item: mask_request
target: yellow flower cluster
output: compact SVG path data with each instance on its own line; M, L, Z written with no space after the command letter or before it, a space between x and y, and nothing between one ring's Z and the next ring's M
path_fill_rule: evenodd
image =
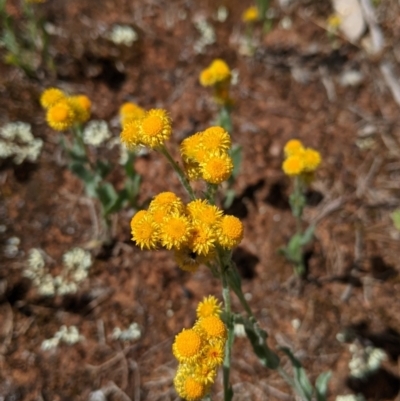
M174 385L179 396L188 401L197 401L202 399L210 390L212 384L214 383L218 367L222 365L224 358L224 351L227 334L227 328L220 318L221 308L220 304L215 297L211 296L205 298L199 304L197 310L197 320L192 328L183 330L176 336L172 347L173 353L179 363L176 375L174 379Z
M242 17L242 21L246 23L251 23L256 21L259 19L259 15L258 8L255 6L250 6L243 12Z
M311 148L305 148L300 140L293 139L288 141L284 148L285 161L283 163L282 168L286 175L290 176L309 175L314 173L314 172L319 166L321 162L321 156L319 152Z
M231 143L230 135L221 127L217 126L213 126L202 132L197 133L185 139L180 146L180 150L186 173L190 181L202 179L211 184L219 184L228 179L232 173L233 169L233 161L229 154Z
M44 91L41 96L40 101L42 107L47 110L46 119L49 126L58 131L63 131L68 129L74 125L86 122L90 118L91 102L89 98L85 95L68 96L61 90L57 88L49 88Z
M121 107L120 112L122 131L120 135L121 141L129 150L133 150L138 146L145 146L154 149L163 145L170 137L172 132L171 119L167 111L163 109L152 109L147 111L132 103L126 103Z
M227 249L232 249L240 243L243 237L243 225L239 219L231 215L225 215L218 207L211 205L205 200L195 200L185 205L179 197L171 192L163 192L153 198L147 210L141 210L134 215L131 221L132 238L141 249L155 249L162 247L174 251L175 259L179 267L186 271L194 272L201 264L205 264L214 259L217 246Z
M221 59L215 59L210 65L210 66L205 69L201 71L199 79L202 86L206 87L209 86L214 86L218 84L225 83L229 83L231 78L231 71L229 67L226 62Z

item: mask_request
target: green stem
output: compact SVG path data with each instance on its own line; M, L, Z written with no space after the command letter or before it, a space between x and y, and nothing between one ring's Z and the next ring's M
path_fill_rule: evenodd
M196 199L196 197L192 188L188 180L183 171L175 161L170 154L167 149L164 145L163 145L158 148L161 153L165 156L170 163L177 174L182 184L188 193L192 201Z
M304 194L303 196L303 190L300 178L301 177L297 176L294 179L294 186L295 202L293 214L295 215L296 221L296 232L301 234L302 230L302 220L303 204L302 206Z
M232 320L231 308L230 289L224 271L221 272L223 289L224 308L228 330L228 337L225 346L225 353L223 365L223 375L224 397L224 401L230 401L232 398L232 390L230 386L229 381L231 362L231 350L234 336ZM221 270L224 268L221 266Z

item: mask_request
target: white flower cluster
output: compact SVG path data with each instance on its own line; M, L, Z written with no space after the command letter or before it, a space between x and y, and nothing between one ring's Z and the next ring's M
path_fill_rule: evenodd
M35 248L31 249L28 256L27 267L24 271L24 276L30 278L38 289L39 294L44 296L65 295L77 292L79 284L88 276L88 271L92 264L91 256L89 252L77 247L67 252L63 255L63 263L64 267L61 274L55 277L50 274L49 270L46 266L44 252Z
M139 327L137 323L132 323L129 327L129 328L125 330L121 330L121 329L117 327L113 329L112 338L115 340L130 341L138 339L141 337L141 332Z
M77 344L76 343L83 340L85 338L79 334L78 328L75 326L66 327L68 326L62 325L60 330L55 333L54 337L43 341L41 345L41 348L46 351L57 347L61 341L69 345Z
M33 137L30 124L22 122L15 122L13 123L8 123L0 129L0 158L5 158L12 157L15 164L20 164L26 160L31 162L35 162L40 154L43 144L42 139Z
M20 239L17 237L11 237L7 239L5 249L4 247L4 252L5 256L9 258L13 258L17 256L19 252ZM0 146L1 148L1 143Z
M203 53L206 46L213 44L216 40L215 32L213 26L207 22L205 18L201 18L194 22L194 23L201 36L194 44L194 51L199 54Z
M380 368L382 361L387 360L387 355L384 350L370 346L364 347L359 347L355 344L351 344L349 350L353 354L349 363L349 367L351 376L358 378L365 378L372 374Z
M138 40L138 35L136 31L131 27L127 25L114 25L111 31L111 32L108 33L107 38L115 44L119 45L122 44L127 46L131 46L134 42Z
M86 126L83 132L83 140L85 144L91 145L97 147L102 144L111 137L111 133L109 129L106 121L102 120L91 120Z

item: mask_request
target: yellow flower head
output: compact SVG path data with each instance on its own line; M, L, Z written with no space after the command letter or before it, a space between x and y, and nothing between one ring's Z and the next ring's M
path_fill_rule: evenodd
M258 9L256 6L253 6L249 7L243 12L242 17L242 21L246 23L251 23L257 21L259 18L259 14Z
M178 213L172 213L164 218L159 226L160 230L160 239L163 246L170 250L170 249L174 248L179 249L185 245L188 241L190 237L192 228L190 222L187 217Z
M223 214L222 210L221 210L216 206L209 204L207 200L196 199L187 204L187 212L191 218L193 222L200 222L205 224L211 227L216 225L219 221Z
M48 107L46 118L48 125L52 128L58 131L63 131L68 129L74 124L76 116L74 110L71 106L67 100L62 100L57 103L49 108Z
M224 215L220 221L218 228L218 241L221 246L227 249L231 249L237 246L241 241L243 237L243 225L239 219L234 216L230 215Z
M231 145L231 139L229 133L222 128L218 126L214 126L207 129L203 132L202 137L202 145L207 152L212 152L216 151L221 152L226 152L230 149Z
M207 157L200 164L202 174L202 178L207 182L214 184L219 184L226 180L231 176L233 169L233 163L231 157L225 153L215 152L207 155Z
M336 31L340 26L342 22L342 21L341 17L337 14L333 14L329 16L327 20L328 29L331 31Z
M192 362L197 360L201 357L201 353L204 346L204 342L201 334L192 329L185 329L176 336L172 347L173 353L176 358L180 363L187 362Z
M225 325L219 317L215 316L208 316L208 317L201 319L196 322L195 328L205 335L208 340L217 339L226 340L227 334L227 330Z
M166 110L160 109L152 109L147 112L145 112L144 116L138 120L138 127L140 138L142 144L149 147L153 149L159 147L164 144L165 141L168 140L172 132L171 119L168 114Z
M304 152L302 156L303 156L304 167L304 171L308 173L314 172L319 166L321 162L321 156L319 152L313 149L309 148L306 148Z
M202 178L202 174L200 166L197 162L191 161L185 162L184 160L184 170L187 177L189 181L194 181L199 180Z
M199 132L184 139L181 144L180 146L180 150L182 158L185 162L194 161L198 162L198 151L201 147L202 143L202 137L203 133Z
M123 144L126 148L130 150L134 150L136 147L140 145L140 138L138 125L138 121L136 120L128 120L123 127L122 131L120 135L120 139Z
M184 365L181 365L178 370L177 374L174 379L174 385L177 392L180 397L188 401L198 401L202 400L209 390L209 386L204 383L201 376L192 372L193 369Z
M193 372L193 377L202 383L207 386L211 386L215 381L217 373L217 365L212 365L207 357L207 355L203 355L202 359L198 362L190 367ZM205 353L210 352L207 345L204 351Z
M89 98L85 95L78 95L76 96L72 96L68 98L68 102L69 101L72 108L74 109L76 122L83 123L89 120L90 116L91 106L91 102Z
M191 234L189 241L189 247L196 253L200 255L207 255L214 251L215 247L216 237L214 230L209 226L203 223L197 223L192 225L192 229Z
M203 87L212 86L215 84L215 77L213 71L209 68L205 68L207 69L202 70L200 74L199 79L200 83Z
M229 67L225 61L221 59L215 59L211 64L209 68L212 70L215 77L216 83L220 83L221 82L230 80L231 76L231 71Z
M210 253L206 255L200 255L196 253L190 248L187 246L182 247L182 248L174 250L174 258L179 268L185 271L193 273L196 272L200 265L208 263L215 258L215 253Z
M214 341L208 344L205 348L203 352L203 360L205 364L206 365L211 367L214 368L218 366L222 365L224 358L224 349L225 341L221 340L223 341Z
M145 210L140 211L132 218L131 223L132 238L141 249L154 249L157 247L159 236L158 228L151 215Z
M131 120L135 120L144 116L145 112L145 110L136 104L132 102L126 102L120 107L119 111L121 126L123 127L127 122Z
M303 145L301 141L296 139L290 139L286 144L284 148L284 153L285 157L288 157L302 152L304 149Z
M229 67L226 62L221 59L215 59L210 66L201 72L199 79L202 86L213 86L225 82L229 82L231 77L231 71Z
M183 212L184 208L183 202L177 195L172 192L162 192L155 196L150 203L149 208L150 211L154 211L160 209L168 211L168 213L175 212Z
M64 92L57 88L50 88L45 90L42 94L40 98L40 103L43 108L47 109L62 100L66 98L66 96Z
M299 175L303 172L304 166L304 161L302 155L295 155L297 154L290 156L283 162L282 168L285 174L289 176L295 176Z
M210 295L211 296L205 297L202 299L204 300L200 302L196 310L197 314L197 317L200 319L205 318L209 316L215 316L219 317L222 311L221 307L221 303L214 296Z

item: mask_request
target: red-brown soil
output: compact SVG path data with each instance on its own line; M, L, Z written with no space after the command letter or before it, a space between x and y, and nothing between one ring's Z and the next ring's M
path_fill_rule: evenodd
M362 48L339 37L333 41L322 27L332 10L327 2L299 1L283 11L275 0L276 17L271 32L262 36L258 28L254 35L261 39L253 57L240 55L236 38L245 31L240 14L252 2L235 0L218 2L105 0L100 2L49 0L37 10L65 34L50 39L58 76L42 73L39 79L30 79L14 67L0 64L0 124L19 120L32 123L34 135L43 139L45 144L38 163L14 167L10 161L0 164L0 217L6 231L1 233L0 306L0 399L5 400L87 400L91 392L108 387L108 399L155 400L177 400L172 384L176 365L170 349L175 334L194 322L196 305L204 295L214 294L221 299L221 285L204 266L195 275L179 271L168 251L142 252L130 239L131 209L117 213L113 246L105 250L92 249L93 221L81 182L68 171L56 134L47 126L38 99L43 88L56 85L72 93L86 93L93 101L93 118L112 120L123 102L131 99L145 108L163 107L172 114L174 134L168 145L174 155L183 137L212 125L216 110L210 92L199 85L198 74L216 57L222 58L239 73L238 82L231 90L236 103L233 112L233 142L243 147L243 164L234 186L237 196L229 212L243 219L246 234L235 255L250 305L268 335L270 347L289 346L314 380L322 371L331 370L333 374L329 386L329 400L340 394L362 392L369 400L396 399L399 388L400 321L399 236L389 216L400 204L399 110L378 69L378 60L369 58ZM287 140L296 137L320 151L324 160L310 191L303 221L318 223L312 245L307 249L308 273L300 288L293 284L293 268L278 252L296 228L287 202L292 185L281 169L282 149ZM29 249L41 248L56 261L74 245L91 249L95 260L88 279L75 296L42 298L23 273ZM277 374L262 367L245 339L237 338L234 345L232 375L235 400L292 400L296 396ZM390 357L376 379L363 383L349 380L349 344L338 342L337 333L352 330L358 342L384 348ZM140 201L144 202L161 191L169 190L185 196L175 175L159 153L153 152L136 160L136 168L143 178ZM115 23L133 24L139 33L139 40L127 51L95 37L100 25L108 27ZM398 59L399 4L382 0L379 9L380 22L390 43L386 53ZM53 336L62 325L76 325L86 340L73 346L61 345L53 351L42 351L41 342ZM193 44L200 37L192 20L203 14L215 28L217 41L200 54L194 53ZM110 338L114 327L126 328L137 321L143 334L139 340L124 343ZM340 86L341 74L351 68L364 74L360 86ZM11 259L4 254L8 238L20 238L19 253ZM212 19L219 5L226 5L230 14L224 23ZM214 400L222 399L222 376L218 376L212 395ZM375 127L368 140L360 134L365 126ZM280 21L287 16L293 21L290 29L284 29ZM9 10L18 18L18 6L9 3ZM290 364L280 352L284 367L290 371ZM336 94L329 99L327 90L330 84ZM112 177L117 185L122 176L116 172ZM233 309L243 311L234 297ZM117 60L125 67L120 71L115 67Z

